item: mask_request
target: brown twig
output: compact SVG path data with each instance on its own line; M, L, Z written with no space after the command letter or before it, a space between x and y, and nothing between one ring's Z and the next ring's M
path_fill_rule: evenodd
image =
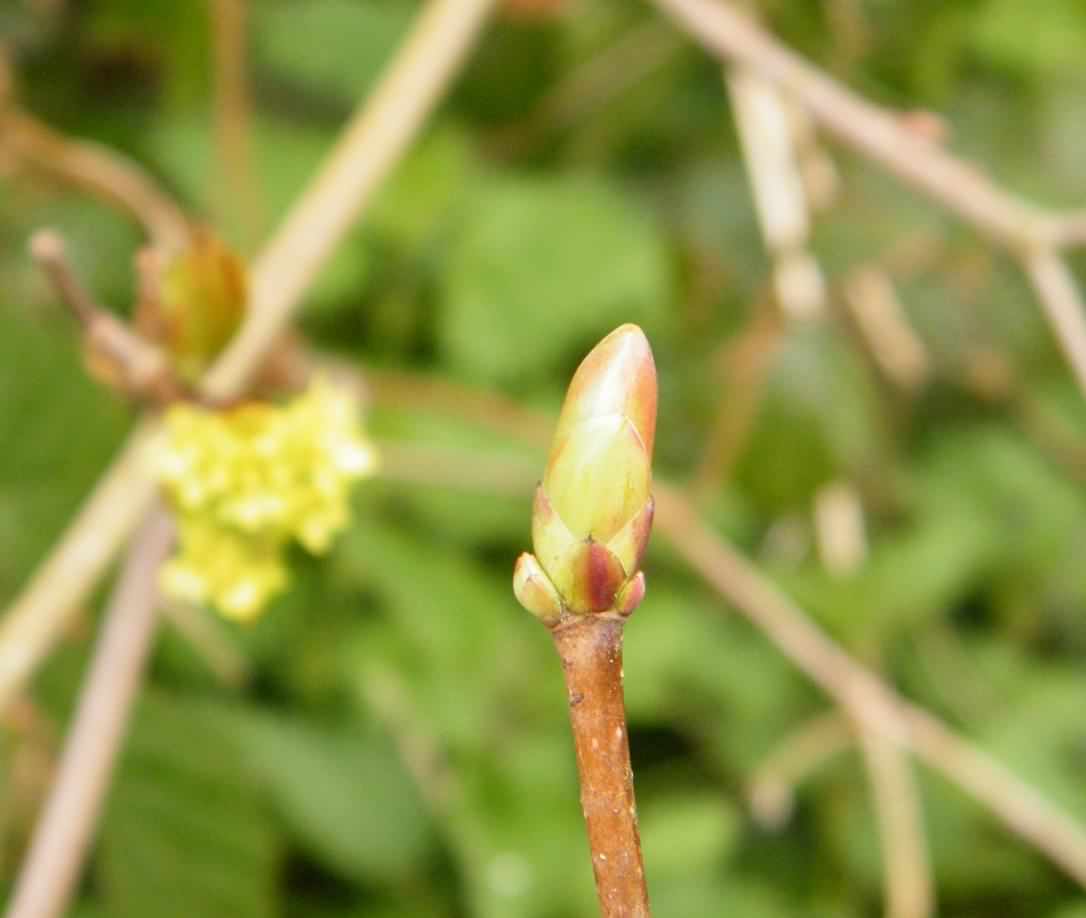
M52 175L120 207L143 226L153 244L166 250L175 250L185 245L189 232L189 221L176 203L150 179L140 167L117 152L91 142L67 138L20 110L0 104L0 149L10 150L26 168Z
M211 12L215 70L215 127L222 206L223 218L232 218L240 228L247 252L258 237L260 211L251 155L251 105L247 67L248 58L247 47L248 0L214 0Z
M581 787L582 810L586 823L602 918L642 918L650 913L636 812L623 691L622 644L624 622L616 615L573 616L551 629L563 669Z
M42 230L35 233L30 242L30 253L83 330L88 361L96 376L133 397L157 404L166 404L189 395L187 389L175 375L168 359L157 348L146 341L111 313L99 305L79 280L67 257L63 239L52 230Z
M122 740L154 633L158 595L158 570L173 545L173 524L163 511L153 513L134 542L106 612L105 623L94 654L55 781L15 886L7 918L55 918L63 914L76 884L87 846L90 842L115 759Z

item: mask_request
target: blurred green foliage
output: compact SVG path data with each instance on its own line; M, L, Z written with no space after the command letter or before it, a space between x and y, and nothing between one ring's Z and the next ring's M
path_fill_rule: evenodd
M295 586L252 628L230 628L253 668L245 688L224 687L176 631L163 630L74 916L569 918L593 913L593 894L557 662L542 630L511 599L511 561L528 543L529 500L378 481L359 489L355 526L322 562L297 557ZM835 294L825 321L788 330L770 355L765 392L732 474L708 495L706 511L830 632L909 695L962 729L1081 820L1086 820L1086 494L1086 412L1017 269L969 230L847 153L839 154L844 191L816 225L814 245ZM661 377L659 473L679 482L694 474L717 416L742 395L721 363L764 299L768 270L718 68L639 3L570 1L557 19L496 22L448 101L314 286L300 324L313 340L351 360L488 386L551 410L584 349L622 320L642 323L654 343ZM854 750L830 759L800 786L795 816L779 831L760 827L749 814L745 788L767 753L826 705L760 635L720 605L658 540L649 553L649 597L628 631L627 686L649 882L658 916L855 918L880 914L881 860L863 768ZM1013 0L764 2L764 16L789 43L880 103L944 111L953 147L982 161L1002 184L1045 203L1068 207L1086 202L1086 12L1076 0L1030 5ZM85 378L70 325L24 256L27 233L46 223L64 232L83 277L110 307L129 312L138 231L109 207L42 176L0 169L0 597L12 598L123 439L131 410ZM210 26L202 4L91 0L83 3L14 3L0 9L0 40L13 57L22 103L59 130L112 145L139 161L192 211L239 241L241 225L214 158ZM265 230L283 215L405 33L416 5L392 0L252 0L251 71L255 95L254 165ZM944 918L1080 918L1086 911L1083 893L939 777L921 772L925 819ZM838 301L836 285L849 270L917 239L933 254L893 278L934 367L924 391L905 395L880 376ZM37 680L41 734L0 733L0 898L10 882L36 794L26 757L55 750L88 653L89 625L74 634ZM841 476L856 482L868 511L869 560L853 575L830 577L812 551L811 503L818 486ZM448 415L384 404L371 422L376 435L543 465L536 448ZM599 103L566 111L546 101L597 55L640 28L665 50L640 80L610 71ZM995 362L1009 386L978 386L978 370Z

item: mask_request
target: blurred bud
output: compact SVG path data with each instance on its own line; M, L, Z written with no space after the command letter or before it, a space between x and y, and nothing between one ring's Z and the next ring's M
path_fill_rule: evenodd
M243 321L247 304L247 279L244 261L222 242L207 232L196 233L187 248L162 263L154 252L141 257L142 290L136 318L137 328L144 336L158 344L171 356L179 376L188 383L195 383L228 343Z
M523 556L518 563L514 586L521 604L546 621L555 617L540 596L542 576L560 600L563 611L578 614L616 610L628 615L644 595L644 579L637 574L652 526L651 465L657 405L656 371L648 341L638 327L626 324L608 335L582 362L569 387L542 484L537 489L533 514L533 540L536 556Z

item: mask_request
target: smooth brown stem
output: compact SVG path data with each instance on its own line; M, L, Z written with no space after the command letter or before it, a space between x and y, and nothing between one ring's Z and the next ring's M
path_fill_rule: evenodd
M589 615L560 623L552 632L565 677L581 787L581 796L602 918L642 918L650 912L638 827L623 694L622 644L623 622L616 618Z

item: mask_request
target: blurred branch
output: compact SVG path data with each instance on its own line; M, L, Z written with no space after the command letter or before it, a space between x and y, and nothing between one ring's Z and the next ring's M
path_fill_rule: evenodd
M231 217L240 228L246 251L258 239L260 226L260 209L251 154L252 108L249 88L247 43L248 0L213 0L211 12L215 75L214 82L215 128L220 187L220 224L229 225Z
M153 513L135 540L105 614L105 620L60 762L58 772L13 891L7 918L56 918L64 913L76 884L126 728L154 633L158 595L158 570L172 548L174 533L170 518L161 510Z
M790 321L815 318L825 314L826 292L823 274L809 247L811 220L790 116L785 101L775 87L754 72L740 66L726 70L725 78L731 99L763 238L773 263L773 284L778 306Z
M131 396L162 405L188 395L186 388L175 375L168 359L159 349L146 341L113 315L98 304L77 277L68 259L63 239L52 230L40 230L30 240L31 255L52 284L59 297L82 328L88 360L94 372L109 384Z
M762 77L789 95L839 140L879 163L905 183L916 188L1004 246L1022 261L1081 389L1086 393L1086 315L1070 274L1058 255L1059 249L1086 243L1086 213L1053 214L1026 202L996 186L980 169L954 156L924 133L909 129L907 120L866 101L786 48L731 4L705 0L654 0L657 5L711 52Z
M755 423L773 358L781 342L784 326L779 316L770 311L756 307L756 311L747 324L732 340L727 341L715 363L722 378L722 391L727 394L720 401L691 484L691 490L700 499L705 498L728 478L740 456Z
M1046 316L1082 390L1086 393L1086 310L1079 295L1071 272L1063 258L1052 248L1037 248L1027 253L1023 260L1025 270L1044 309Z
M501 128L488 138L488 145L502 156L523 155L536 147L549 136L604 108L613 100L648 78L683 47L674 34L652 21L629 30L564 77L523 120Z
M925 384L930 372L930 360L924 344L908 322L903 305L887 272L878 267L868 266L851 271L843 284L843 295L860 335L877 366L887 379L904 392L915 392Z
M146 420L138 426L51 551L0 621L0 711L4 710L37 665L55 645L69 621L104 572L121 544L134 530L152 502L157 487L148 468L147 450L158 429L156 423Z
M453 415L461 419L492 428L496 426L510 435L547 449L551 441L553 419L541 412L531 410L501 393L454 382L438 376L425 376L419 373L366 367L363 371L364 380L378 405L390 408L410 408L432 413Z
M749 782L748 796L753 813L758 822L769 828L778 828L789 819L794 807L795 788L808 776L826 761L852 745L853 731L849 721L837 708L812 718L786 737L766 758Z
M391 171L441 91L448 84L496 0L431 0L373 96L361 107L315 181L290 212L280 230L260 256L253 271L249 317L233 343L207 378L207 393L225 399L240 392L280 333L313 277L360 212L377 183ZM152 502L156 485L141 453L156 429L152 421L143 421L131 435L120 456L104 474L92 496L0 622L0 710L56 642L73 609L91 589Z
M141 224L154 245L169 250L181 248L189 236L189 222L181 209L137 164L116 151L88 141L69 139L12 105L5 107L0 101L0 150L13 154L26 169L49 174L122 208Z
M217 619L205 609L183 602L164 600L161 605L162 616L191 646L202 659L213 674L222 684L234 688L240 687L249 680L250 668L248 659Z
M497 0L430 0L373 94L355 115L321 169L254 264L251 279L252 308L246 322L205 380L206 390L212 395L231 396L241 391L282 330L307 289L344 234L349 230L376 188L402 156L457 70Z
M377 440L375 444L381 457L380 477L387 480L417 484L422 483L459 490L516 496L528 493L539 482L538 463L472 450L432 447L421 448L417 445L397 441Z
M912 753L985 805L1010 830L1024 838L1081 885L1086 886L1086 832L1035 789L925 711L904 700L811 623L801 610L701 521L687 498L673 488L657 485L657 526L692 569L767 636L771 642L863 728Z
M748 68L776 85L805 108L823 126L843 142L881 164L908 184L917 188L1012 249L1037 245L1061 247L1086 242L1086 213L1052 214L1025 202L998 187L982 172L907 128L901 118L861 98L776 41L730 3L707 0L654 0L655 4L714 54Z
M834 188L832 162L821 161L822 181L805 181L798 132L806 118L791 110L779 89L753 70L737 64L724 70L762 232L772 263L773 283L779 307L790 324L823 318L826 313L827 288L822 268L809 247L813 218L807 188ZM855 723L865 755L876 816L881 832L886 910L888 918L928 918L934 907L926 841L918 802L906 752L858 718ZM862 563L866 550L862 504L852 482L836 481L823 485L815 496L815 528L822 563L832 575L846 574ZM812 156L813 138L806 136L809 163L820 161ZM722 399L720 412L731 414L731 399Z
M934 913L935 905L927 840L924 829L921 804L911 763L905 750L868 729L859 729L858 738L869 776L882 853L887 918L924 918Z

